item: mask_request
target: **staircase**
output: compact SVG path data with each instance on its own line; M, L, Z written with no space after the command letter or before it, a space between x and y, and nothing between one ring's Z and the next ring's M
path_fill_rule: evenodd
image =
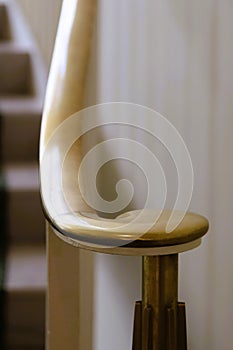
M38 174L38 146L39 132L46 79L46 73L36 46L17 6L14 1L0 0L0 97L1 135L2 170L5 178L7 198L7 226L8 248L6 253L5 292L5 299L4 303L5 309L5 350L44 350L45 290L46 284L44 220L40 204Z

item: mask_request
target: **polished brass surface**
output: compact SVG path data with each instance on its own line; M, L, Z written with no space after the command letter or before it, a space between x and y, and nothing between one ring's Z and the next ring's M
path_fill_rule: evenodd
M143 257L143 266L142 270L143 274L142 301L142 309L144 310L150 306L152 309L152 346L148 349L148 325L143 316L142 323L142 350L162 350L167 350L167 338L168 334L167 325L167 315L166 310L171 309L173 328L172 335L174 344L172 350L177 350L176 344L177 344L177 302L178 294L178 256L176 253L175 255L148 257Z

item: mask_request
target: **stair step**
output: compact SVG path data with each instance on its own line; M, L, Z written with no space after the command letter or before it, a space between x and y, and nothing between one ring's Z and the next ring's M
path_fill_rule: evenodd
M30 161L37 160L38 158L39 133L41 120L41 108L35 105L28 106L27 101L25 101L25 107L20 109L19 101L15 100L17 101L12 101L10 107L6 102L1 104L0 100L0 111L2 118L2 158L3 162L22 161ZM17 109L18 104L19 108Z
M32 87L31 64L30 53L26 51L14 46L10 45L1 45L0 50L0 95L23 95L32 94Z
M7 209L8 215L8 235L12 244L19 243L17 244L28 243L43 243L45 238L44 231L45 223L41 207L39 191L38 168L37 163L28 163L24 164L20 163L21 164L12 164L4 165L3 170L5 175L8 197Z
M5 5L6 4L0 4L0 41L10 40L10 34L9 21L8 16L7 9Z
M23 246L19 247L15 246L9 250L7 258L6 298L5 304L6 308L6 349L32 349L36 348L43 349L45 336L45 300L46 278L46 267L45 248L42 246L37 247L29 246Z

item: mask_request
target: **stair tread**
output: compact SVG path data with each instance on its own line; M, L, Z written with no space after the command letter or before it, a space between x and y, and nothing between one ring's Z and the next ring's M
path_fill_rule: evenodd
M34 191L38 191L39 187L39 183L38 166L37 162L32 162L28 163L12 163L3 165L3 170L5 175L6 183L7 187L9 191L20 191L25 190Z
M12 41L3 41L5 42L0 42L0 52L18 53L28 53L29 50L28 45L24 45L23 43L20 43Z
M45 246L39 245L37 246L25 245L23 246L13 246L8 249L7 260L6 283L5 282L7 292L18 291L22 291L45 290L46 286L46 255Z
M36 96L32 95L26 96L28 95L21 96L11 94L13 95L6 96L8 95L1 96L0 94L0 104L1 112L2 114L7 116L7 117L11 115L17 116L17 115L21 116L27 114L25 115L30 115L32 114L41 116L42 110L43 102L42 98L41 100Z
M41 118L42 112L42 103L39 103L37 99L36 100L33 96L27 97L29 96L15 96L15 97L11 95L12 96L0 96L0 107L1 113L3 118L8 118L12 117L17 118L28 117L33 116L37 118Z

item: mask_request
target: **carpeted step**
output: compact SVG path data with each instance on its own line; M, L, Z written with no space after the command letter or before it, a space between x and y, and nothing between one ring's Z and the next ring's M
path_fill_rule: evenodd
M8 223L7 228L8 232L7 233L11 244L28 244L43 243L45 238L44 230L45 226L43 214L41 208L39 192L38 167L36 163L25 163L15 164L3 165L3 170L5 178L7 195L7 210L8 214L7 221Z
M0 88L1 164L2 170L2 213L4 213L3 221L6 225L6 229L1 233L3 249L6 242L7 250L2 249L1 256L1 269L4 277L0 292L0 340L3 334L6 344L5 350L45 350L45 299L46 279L45 236L44 232L45 225L40 203L37 158L38 160L38 148L39 132L46 80L46 71L38 48L15 1L0 0Z
M43 350L45 335L45 301L46 273L45 248L42 246L35 247L31 246L23 246L19 247L15 246L9 250L7 258L6 284L5 285L6 295L5 308L6 312L5 319L5 327L6 331L5 336L6 350L20 349L24 350L38 348Z

